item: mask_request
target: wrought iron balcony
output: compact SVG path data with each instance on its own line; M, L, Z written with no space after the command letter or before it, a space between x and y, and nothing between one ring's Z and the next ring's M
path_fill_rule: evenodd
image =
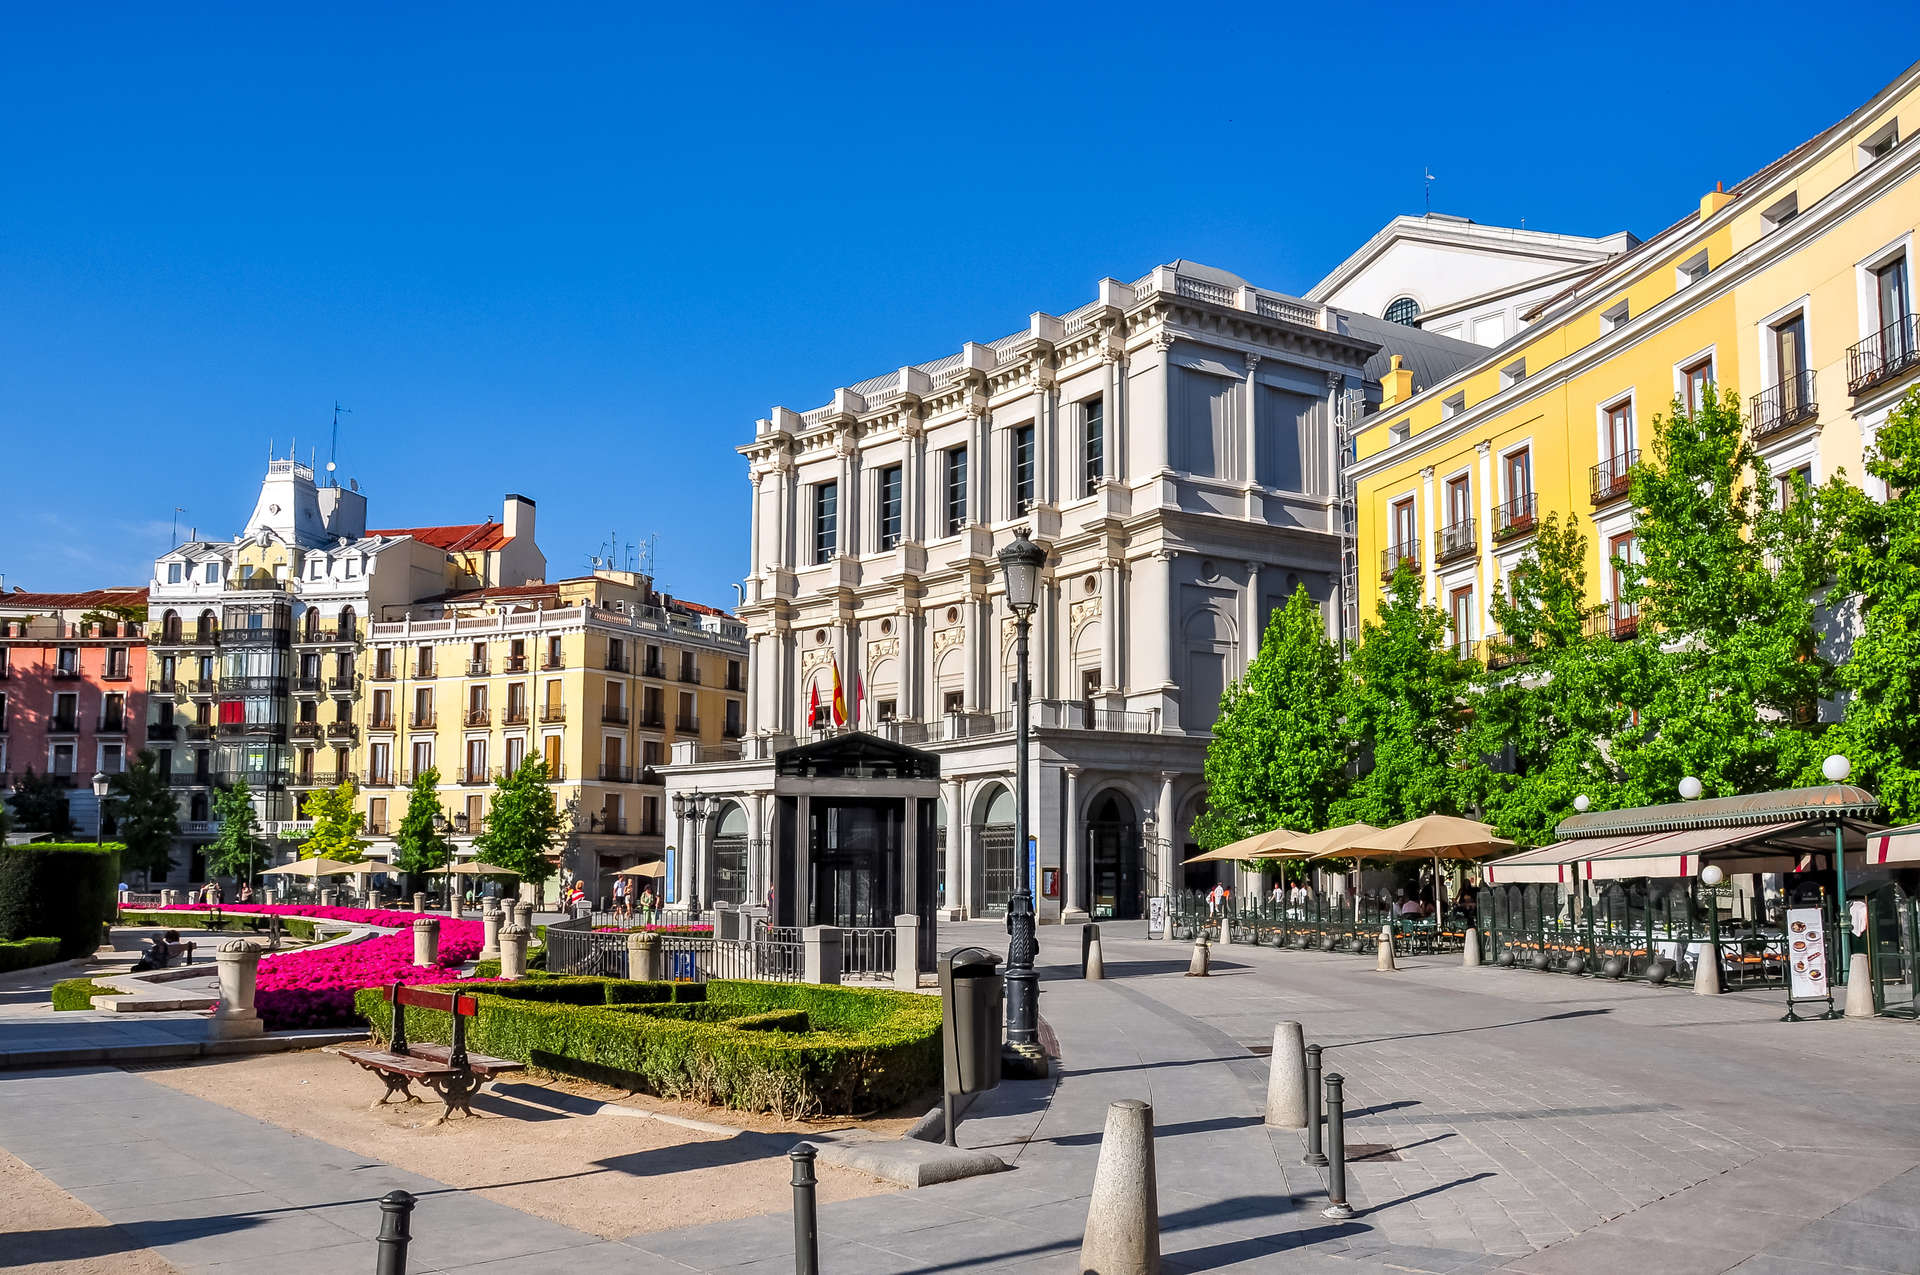
M396 680L397 675L395 668L391 665L377 665L370 675L371 680L384 682Z
M649 660L644 665L641 672L644 677L659 679L664 679L666 675L663 663L657 660Z
M1850 394L1857 395L1875 386L1889 381L1920 364L1920 326L1915 315L1907 313L1847 350L1848 388Z
M564 704L548 703L542 705L539 711L539 720L543 723L553 723L566 721L567 711Z
M179 737L181 728L180 724L176 722L150 724L147 730L148 740L174 740ZM5 730L4 723L0 723L0 730Z
M528 667L527 657L523 655L510 655L504 658L504 672L525 672Z
M681 734L697 732L698 726L697 720L691 716L682 714L676 717L676 730Z
M631 663L625 656L609 653L606 658L604 666L606 671L620 673L631 673L632 669Z
M477 659L469 659L466 663L466 672L468 676L489 676L491 667L490 661L484 657Z
M214 737L215 729L211 723L191 723L184 726L185 737L189 742L210 740Z
M485 727L491 724L491 711L487 708L469 708L464 714L463 720L466 727Z
M607 724L626 725L629 721L629 713L626 708L615 706L603 706L601 717L602 722Z
M657 709L650 711L643 711L638 720L638 724L641 728L657 730L664 729L664 713Z
M96 729L96 733L103 734L125 734L128 728L128 719L124 716L107 716L99 719Z
M471 768L462 767L458 772L457 783L464 786L478 786L493 782L501 774L498 770L485 767Z
M564 655L550 654L542 659L541 669L547 671L559 670L565 667Z
M364 786L370 788L390 788L395 786L395 772L390 769L370 769L364 773Z
M394 717L390 714L374 717L368 722L368 729L374 731L392 731L396 729L396 722Z
M1468 517L1443 527L1434 533L1434 559L1436 564L1444 564L1472 556L1477 550L1474 519Z
M1795 374L1767 390L1753 396L1750 401L1750 425L1752 437L1756 440L1767 438L1813 420L1817 415L1813 373L1809 370Z
M1638 449L1632 449L1618 455L1604 459L1590 468L1590 488L1592 505L1599 506L1628 495L1631 489L1631 471L1642 455Z
M125 667L115 667L110 665L102 674L102 681L131 681L130 671Z
M75 667L60 666L53 669L52 678L57 681L66 680L79 680L82 676L79 668Z
M702 681L701 671L697 664L683 664L678 681L692 685L700 685Z
M351 674L335 675L327 679L328 692L334 696L352 696L358 693L359 679L357 675Z
M437 674L435 666L431 665L416 665L411 676L416 680L430 680L436 678Z
M503 711L502 718L502 723L507 726L526 725L529 720L529 710L524 704L518 705L509 704Z
M323 727L318 721L296 721L290 725L290 737L295 740L317 740L323 737Z
M1585 632L1590 636L1604 636L1616 640L1627 640L1636 636L1640 622L1637 606L1615 598L1586 619Z
M49 718L47 729L49 733L64 734L73 734L79 732L79 721L76 715L55 715Z
M1524 640L1517 640L1495 632L1484 639L1484 661L1489 670L1496 671L1529 663L1537 653L1540 646L1539 636Z
M149 689L151 695L172 698L185 692L186 683L178 680L150 680Z
M1493 536L1495 543L1503 543L1531 533L1535 530L1537 515L1537 499L1531 491L1516 496L1496 507L1496 524Z
M327 738L332 741L351 742L357 739L358 729L354 722L348 721L336 721L327 724L326 731Z
M212 678L193 679L186 683L188 694L194 698L208 698L218 693L220 685L218 679Z
M631 766L622 765L602 764L599 768L599 777L602 782L621 783L633 783L633 770Z
M315 677L296 677L292 679L292 694L297 697L309 698L318 696L321 692L323 678Z
M1418 573L1421 569L1420 545L1416 542L1390 546L1382 551L1381 562L1381 579L1385 582L1390 582L1398 570L1403 566L1409 570Z
M331 770L313 770L297 773L291 782L292 787L303 788L333 787L343 780L351 777L350 773Z
M435 729L437 715L431 712L423 713L416 712L409 717L409 727L413 730L430 730Z

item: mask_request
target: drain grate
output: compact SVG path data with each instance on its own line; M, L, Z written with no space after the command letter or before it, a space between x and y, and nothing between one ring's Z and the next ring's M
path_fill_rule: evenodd
M1346 1158L1349 1163L1368 1161L1376 1162L1391 1161L1399 1161L1403 1159L1395 1148L1388 1144L1348 1143L1345 1148Z

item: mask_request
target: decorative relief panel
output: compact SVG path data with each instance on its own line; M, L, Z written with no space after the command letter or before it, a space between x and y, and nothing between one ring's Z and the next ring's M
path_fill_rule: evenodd
M934 648L936 655L965 644L965 632L964 627L943 628L935 633Z

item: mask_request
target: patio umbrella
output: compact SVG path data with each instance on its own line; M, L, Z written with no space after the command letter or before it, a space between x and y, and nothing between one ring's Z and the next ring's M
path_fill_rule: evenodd
M333 876L358 873L358 866L322 858L300 860L278 867L265 870L259 875L273 875L314 879L324 876Z
M516 874L511 870L475 860L457 862L451 870L455 875L492 876L512 876Z
M1355 841L1379 832L1375 826L1359 822L1349 824L1296 838L1291 844L1291 848L1312 859L1352 857L1349 846ZM1357 873L1354 884L1354 911L1356 922L1359 917L1360 904Z
M1284 854L1301 835L1286 828L1274 828L1200 854L1183 861L1187 864L1204 862L1234 861L1243 862L1258 858L1291 857Z
M1434 884L1437 919L1443 907L1439 882L1441 860L1467 860L1514 850L1515 842L1496 836L1490 824L1455 816L1435 814L1404 822L1355 840L1348 847L1348 852L1359 857L1395 859L1433 859L1435 873Z
M660 878L665 876L666 870L663 862L656 861L637 865L622 869L611 875L622 877L641 877Z

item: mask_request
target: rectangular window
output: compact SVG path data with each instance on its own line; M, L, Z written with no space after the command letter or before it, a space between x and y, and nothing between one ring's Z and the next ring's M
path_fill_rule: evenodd
M204 576L204 582L211 584L217 584L220 580L220 564L216 562L210 562L205 565Z
M897 700L889 698L876 700L875 716L878 722L889 722L895 720L897 713Z
M391 782L390 746L385 743L374 743L369 746L369 753L367 779L371 783L386 783Z
M369 810L367 831L379 835L384 835L387 831L388 800L384 797L369 798Z
M1617 331L1626 325L1630 316L1629 302L1623 300L1604 312L1600 316L1602 334L1611 333Z
M1802 489L1811 490L1813 481L1811 465L1803 465L1778 475L1779 499L1780 507L1785 508L1795 504L1800 497Z
M1706 398L1706 387L1714 381L1713 361L1710 356L1681 369L1681 395L1686 412L1691 416L1701 410Z
M78 648L64 647L58 649L57 658L57 671L64 674L77 674L79 666L79 653Z
M484 797L474 794L466 797L465 810L462 816L466 824L466 830L470 833L476 834L483 830L484 810Z
M416 677L431 677L435 675L434 648L430 645L421 645L417 650Z
M1396 551L1405 553L1411 550L1416 543L1417 539L1413 500L1409 498L1394 503L1391 509L1390 532L1390 543Z
M1104 473L1104 401L1097 398L1088 400L1083 406L1083 495L1093 496Z
M1011 432L1012 516L1020 516L1031 507L1035 499L1035 440L1034 425L1016 426Z
M880 470L877 477L878 548L884 552L899 545L902 533L902 471L900 466L890 466Z
M1470 481L1467 475L1461 475L1448 480L1446 484L1446 494L1447 516L1449 524L1455 526L1464 526L1472 518Z
M1904 257L1898 257L1874 269L1874 295L1877 308L1876 327L1884 330L1899 324L1910 312L1908 297L1906 261ZM1901 330L1904 336L1904 325Z
M1630 637L1637 628L1637 607L1626 600L1629 583L1627 567L1638 562L1637 542L1634 533L1628 532L1611 538L1608 543L1609 566L1612 597L1609 608L1610 632L1614 638Z
M1449 595L1449 621L1453 636L1455 654L1466 659L1471 655L1472 634L1473 591L1470 586L1452 590Z
M815 485L813 489L813 550L812 559L815 564L826 563L834 557L837 551L838 509L838 482L826 482Z
M1459 414L1465 410L1466 400L1465 392L1461 392L1448 397L1442 401L1441 408L1442 419L1449 419Z
M1898 119L1890 121L1863 140L1859 147L1858 167L1863 168L1890 153L1899 143Z
M562 739L560 735L554 734L543 737L543 760L550 779L557 780L565 777L561 759L561 747Z
M123 745L116 743L107 743L100 746L100 770L110 775L120 773L124 770Z
M1606 439L1608 449L1607 458L1611 460L1623 460L1633 449L1633 420L1631 399L1605 409Z
M433 766L433 742L429 739L415 738L411 745L411 758L412 774L409 778L415 778Z
M182 582L182 564L176 562L168 564L168 583L177 584Z
M1504 526L1524 530L1533 524L1533 492L1530 449L1524 447L1508 454L1504 459Z
M967 520L968 482L968 450L964 445L946 450L945 455L943 528L946 536L958 535Z
M412 725L417 728L431 728L434 723L434 701L432 688L420 688L415 691L414 711Z
M1514 361L1501 369L1500 378L1501 389L1509 388L1523 380L1526 375L1526 362L1525 357Z
M466 741L465 781L471 783L482 782L488 778L487 767L487 741L483 739L475 739Z

